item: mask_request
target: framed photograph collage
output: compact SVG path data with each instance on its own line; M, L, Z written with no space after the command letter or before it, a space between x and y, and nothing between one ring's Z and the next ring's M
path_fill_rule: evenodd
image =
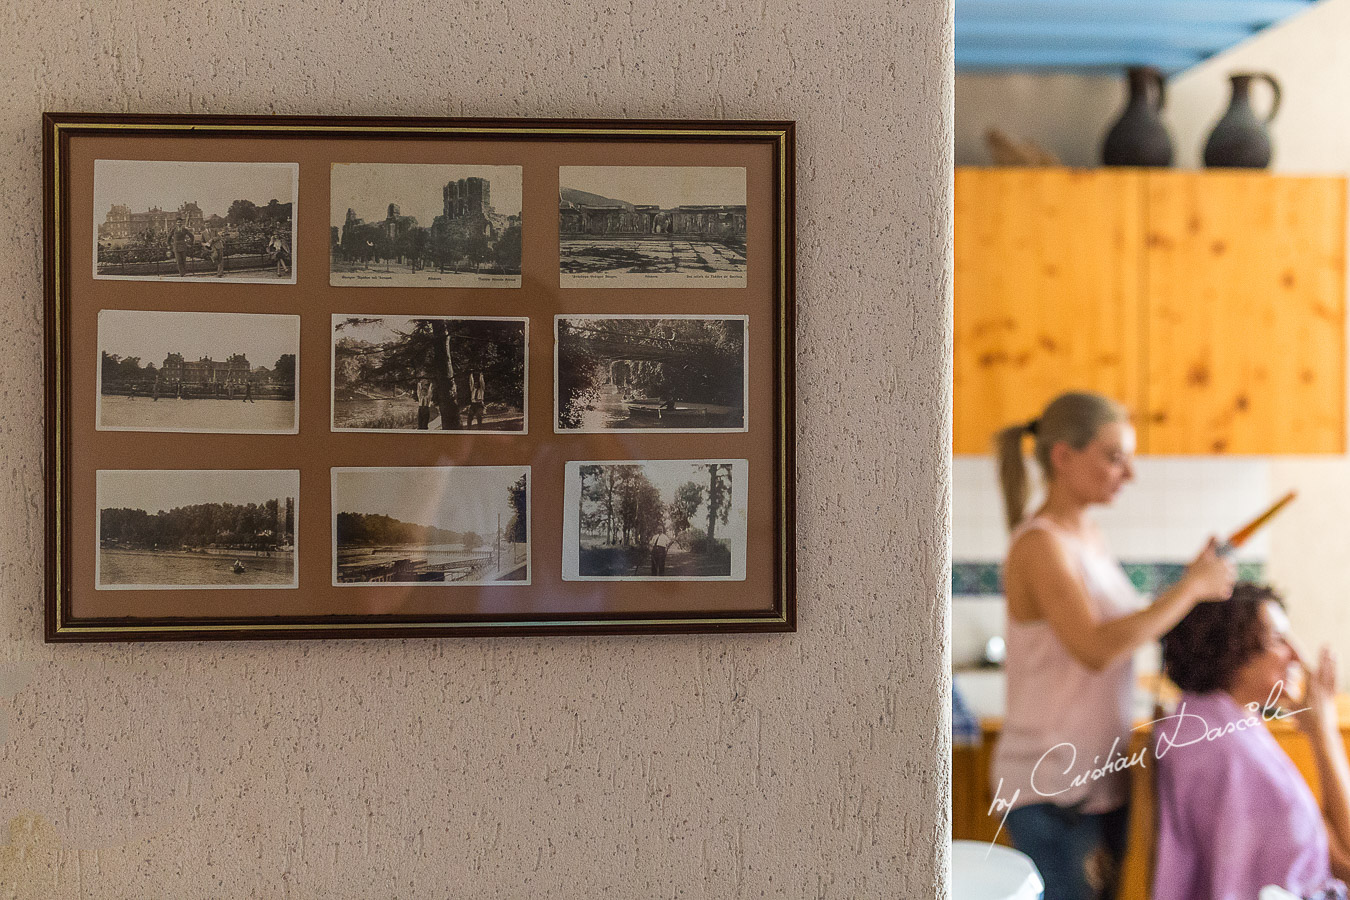
M795 630L793 351L793 123L726 122L142 116L47 113L44 126L47 445L46 637L50 641L217 639L696 631Z

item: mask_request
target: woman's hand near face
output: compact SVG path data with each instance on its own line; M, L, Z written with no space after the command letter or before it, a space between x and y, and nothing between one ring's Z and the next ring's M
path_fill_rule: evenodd
M1299 728L1312 739L1320 739L1330 734L1333 738L1337 737L1338 725L1334 699L1335 695L1336 661L1334 653L1329 646L1323 645L1315 669L1294 649L1295 656L1305 672L1305 682L1302 703L1303 709L1296 714L1295 721Z
M1203 550L1188 566L1182 577L1182 581L1198 602L1226 600L1231 596L1236 579L1236 568L1233 562L1219 555L1217 541L1212 536Z

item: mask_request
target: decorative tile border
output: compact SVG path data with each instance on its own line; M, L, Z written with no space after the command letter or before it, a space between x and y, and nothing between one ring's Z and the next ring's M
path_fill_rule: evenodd
M1001 564L984 562L957 562L952 567L952 597L965 597L981 595L997 595L1002 593ZM1185 564L1161 562L1123 562L1123 568L1136 589L1142 593L1154 594L1178 580L1185 569ZM1237 564L1238 580L1260 582L1264 579L1265 563L1258 561L1244 561Z

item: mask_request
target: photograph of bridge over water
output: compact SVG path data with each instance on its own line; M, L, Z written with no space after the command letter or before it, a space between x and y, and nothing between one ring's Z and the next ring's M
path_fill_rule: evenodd
M747 515L747 460L635 460L567 463L564 490L563 580L685 581L744 580Z
M98 344L100 352L96 430L213 433L298 433L297 380L301 317L292 315L111 310L98 313Z
M443 432L476 431L522 433L526 432L528 335L528 318L492 317L469 318L332 315L332 430L337 431L395 432Z
M443 467L332 468L333 550L333 584L443 585L530 584L529 466L461 466Z
M747 430L747 316L649 316L633 315L587 316L572 315L555 317L555 432L585 433L666 431L673 432L743 432Z
M330 211L330 284L336 286L389 287L518 287L521 282L522 246L522 167L510 166L356 163L336 163L331 166Z
M295 283L294 249L298 191L298 164L270 162L196 162L99 159L94 162L94 278L101 279L204 282Z
M561 166L559 172L560 286L565 287L744 287L746 283L746 176L744 168L679 166Z
M296 588L296 531L299 470L101 470L96 473L97 529L96 590L168 589Z

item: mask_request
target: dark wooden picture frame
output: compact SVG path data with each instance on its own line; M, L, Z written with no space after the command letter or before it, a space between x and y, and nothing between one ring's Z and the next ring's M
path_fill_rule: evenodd
M46 455L46 639L50 642L750 631L795 631L794 288L794 126L792 122L184 116L50 113L44 114L44 216ZM347 379L387 385L363 427L333 428L338 403L361 406ZM350 164L364 190L342 216L334 168ZM437 359L433 377L394 358ZM385 431L384 406L409 417ZM509 401L491 403L513 377ZM615 513L618 489L630 505Z

